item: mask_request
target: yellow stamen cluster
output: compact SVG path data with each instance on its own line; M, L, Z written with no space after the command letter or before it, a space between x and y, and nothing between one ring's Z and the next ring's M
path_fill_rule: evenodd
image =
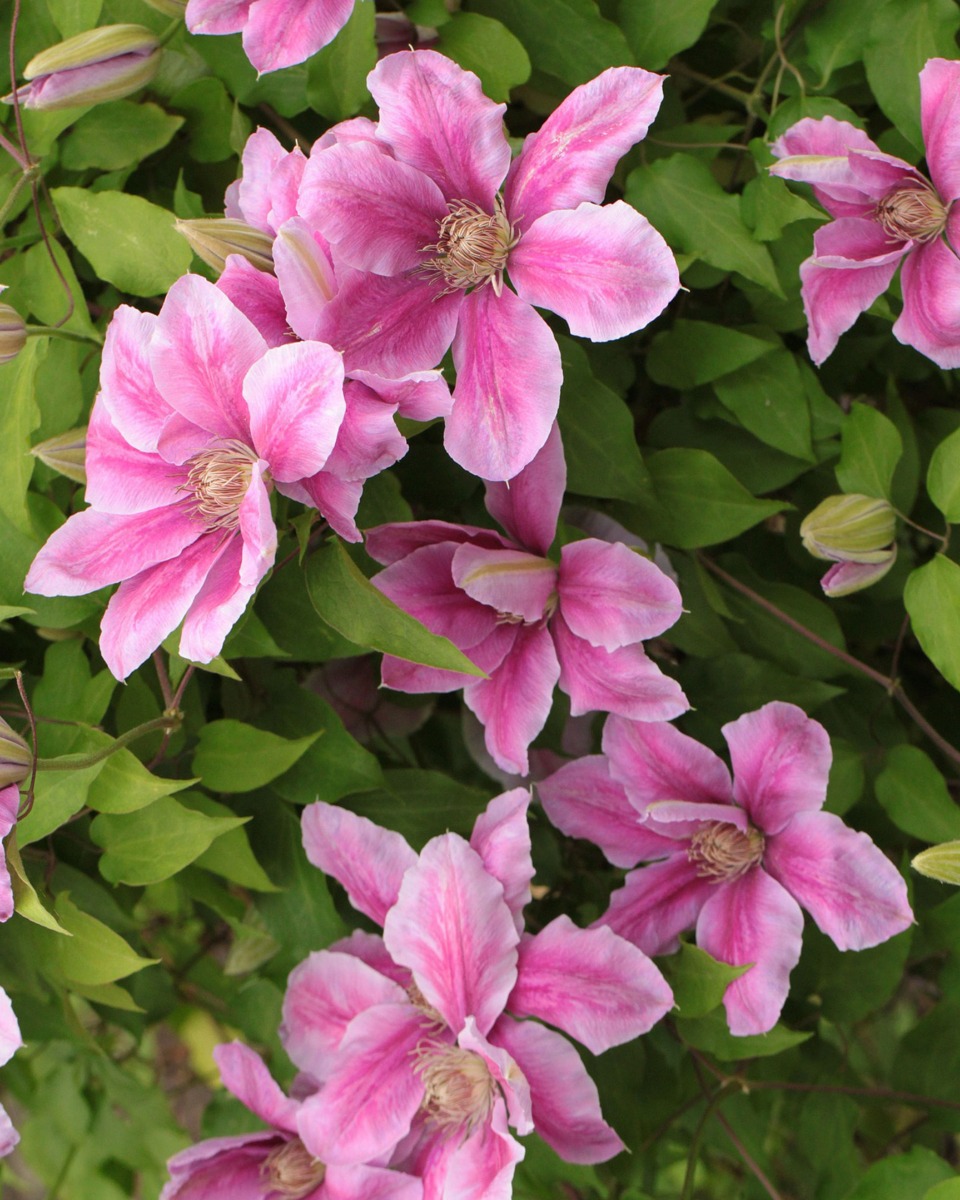
M718 882L729 882L740 877L762 860L765 845L763 834L757 829L751 826L744 832L728 822L710 822L693 835L687 852L688 860L697 866L697 875Z
M208 531L233 531L239 526L239 509L249 487L253 466L257 459L257 455L240 441L230 440L217 447L202 451L189 460L187 481L181 489L191 495L190 505L193 513L204 524Z
M278 1197L284 1200L301 1200L323 1183L326 1168L324 1164L312 1156L299 1138L293 1138L272 1151L266 1158L261 1166L261 1173L266 1179L268 1197Z
M488 1119L494 1101L496 1084L484 1060L475 1052L435 1042L426 1041L420 1043L415 1052L417 1061L415 1069L422 1079L425 1093L421 1108L434 1125L447 1132L461 1131L465 1138Z
M934 189L926 184L916 181L893 189L877 203L875 213L876 219L891 238L898 240L911 240L922 243L931 241L942 233L947 221L947 211Z
M501 200L497 197L492 216L474 203L466 200L450 202L448 215L439 221L437 241L421 248L425 252L432 252L433 256L422 266L424 272L445 282L445 293L477 287L490 283L497 296L502 292L502 276L509 254L520 238L506 217Z

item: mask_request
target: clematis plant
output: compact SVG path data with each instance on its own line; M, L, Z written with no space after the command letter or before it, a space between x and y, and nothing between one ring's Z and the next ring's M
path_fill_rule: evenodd
M486 98L477 77L433 50L393 53L380 61L367 80L381 113L375 127L311 154L300 189L299 212L332 244L341 289L320 315L316 336L344 350L348 370L358 366L390 377L436 366L451 344L457 373L453 410L445 425L445 447L456 462L484 479L507 480L518 474L545 442L557 411L562 373L557 341L534 306L547 308L565 318L572 332L602 342L640 329L661 312L680 287L677 265L666 243L641 214L622 201L600 206L619 157L644 136L661 103L662 77L635 67L612 68L566 97L513 161L502 123L505 107Z
M831 761L830 739L823 727L792 704L773 702L723 727L734 771L733 784L725 764L707 748L668 724L646 725L610 716L603 731L603 754L570 763L537 787L547 815L563 832L595 841L616 866L659 859L629 874L600 921L654 956L673 951L679 934L695 925L698 945L720 961L752 968L726 988L724 1002L731 1032L739 1036L767 1032L777 1021L788 993L790 973L800 956L803 920L801 905L841 950L873 947L907 928L913 919L903 878L867 835L849 829L839 817L822 811Z
M87 434L87 510L71 516L38 553L24 582L27 590L46 595L80 595L120 581L101 622L101 649L110 671L123 680L183 621L179 652L187 659L207 663L219 653L227 635L274 561L277 540L268 497L274 485L283 490L321 470L333 449L345 410L341 355L319 342L270 347L255 327L213 284L190 274L174 283L157 317L122 305L107 332L99 391Z
M401 836L338 807L317 801L303 812L303 842L310 861L343 884L354 907L383 926L383 939L362 932L310 957L292 973L284 1005L283 1041L292 1060L322 1085L301 1104L298 1130L306 1148L325 1162L341 1164L387 1160L423 1178L425 1197L451 1196L468 1183L474 1200L508 1197L514 1168L525 1152L508 1131L537 1132L568 1162L602 1162L619 1152L623 1143L601 1117L596 1089L567 1039L528 1016L547 1022L599 1052L645 1033L672 1006L671 990L644 954L608 929L580 930L563 915L532 936L522 932L533 872L527 818L529 791L516 789L493 799L477 820L469 842L453 832L431 839L418 856Z
M243 49L252 65L262 74L301 63L330 42L345 25L354 8L354 0L189 0L185 12L186 27L194 34L230 34L241 32Z
M381 670L384 686L407 692L451 691L463 687L465 702L484 725L486 747L500 768L521 775L528 774L528 746L547 721L556 684L570 697L572 715L601 710L647 721L669 720L689 707L681 688L648 658L641 643L671 627L681 614L681 597L676 585L661 569L625 545L588 538L563 546L557 563L548 557L567 478L560 433L555 426L532 462L509 483L486 484L486 507L510 534L438 521L387 524L368 531L366 545L371 557L389 566L372 578L376 587L433 631L447 636L489 676L486 680L385 656Z
M4 1066L23 1044L18 1023L9 998L4 989L0 986L0 1066ZM16 824L20 802L20 794L16 784L0 788L0 843L9 834ZM0 923L8 921L14 912L14 900L10 876L5 857L0 848ZM2 1104L0 1104L0 1158L12 1152L19 1141L19 1135Z
M813 184L815 196L835 220L815 231L813 256L801 266L802 294L809 327L808 346L812 360L819 365L832 353L840 337L887 288L902 260L903 311L893 326L893 335L945 368L960 367L960 204L960 148L956 133L960 119L960 62L936 58L928 60L920 74L921 120L930 178L903 160L883 152L866 134L847 122L830 117L800 120L771 146L780 161L769 169L777 176Z

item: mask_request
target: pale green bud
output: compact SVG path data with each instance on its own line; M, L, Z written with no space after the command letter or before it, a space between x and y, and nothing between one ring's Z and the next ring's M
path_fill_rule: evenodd
M31 448L31 453L48 467L81 484L86 484L85 457L87 426L81 426L55 436Z
M33 760L33 754L26 741L9 726L6 721L0 718L0 787L4 788L12 784L20 784L30 773Z
M930 847L913 858L911 865L922 875L944 882L960 885L960 841L952 841Z
M83 32L43 51L30 60L23 73L28 82L18 93L24 107L45 110L89 105L121 98L135 92L151 81L158 67L161 51L157 37L143 26L131 24L115 24ZM6 96L4 101L10 103L13 96Z
M274 269L272 236L239 219L227 218L196 218L176 221L175 226L186 239L196 254L206 263L219 273L223 271L228 255L239 254L261 271L272 273Z
M857 494L829 496L805 518L800 527L800 533L805 549L815 557L829 561L868 564L890 563L891 559L891 548L896 532L896 518L892 506L884 500Z
M15 309L5 303L0 303L0 363L5 363L15 358L23 348L26 342L26 326L23 318Z

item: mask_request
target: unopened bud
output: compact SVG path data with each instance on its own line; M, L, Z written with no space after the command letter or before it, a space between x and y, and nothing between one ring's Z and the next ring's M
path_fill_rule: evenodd
M31 448L31 453L47 466L74 481L85 485L87 481L85 467L86 442L87 426L82 426L70 430L42 442Z
M800 533L805 549L815 557L834 562L865 564L889 563L892 543L896 532L896 520L893 508L887 501L858 494L829 496L809 514L801 524Z
M913 858L911 866L921 874L940 881L960 885L960 841L952 841L930 847Z
M115 24L87 31L67 39L35 56L26 66L23 76L30 82L17 92L21 103L26 108L47 110L90 105L118 99L133 93L150 82L156 72L161 52L157 37L145 27L132 24ZM7 95L3 101L10 103L13 96Z
M7 362L15 358L24 347L27 335L25 322L21 315L12 307L4 303L0 303L0 364Z
M897 546L893 545L883 552L884 557L868 563L851 561L836 562L821 579L821 586L825 594L831 598L837 598L852 594L876 583L888 573L896 560Z
M175 221L176 228L186 239L196 254L206 263L219 273L224 270L227 257L235 254L240 255L261 271L272 273L274 269L272 236L239 219L229 218L199 218Z
M5 787L22 782L30 773L33 760L33 753L26 741L9 726L6 721L0 718L0 787Z

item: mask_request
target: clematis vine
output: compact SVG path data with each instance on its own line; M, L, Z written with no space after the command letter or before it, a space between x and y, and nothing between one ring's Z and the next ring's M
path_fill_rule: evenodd
M533 873L527 817L530 792L517 788L494 799L478 818L469 841L452 832L432 839L417 856L401 836L336 806L317 801L303 812L304 843L309 860L343 884L353 906L383 927L383 938L362 932L310 957L292 973L285 999L282 1033L290 1058L321 1085L299 1108L298 1131L307 1149L325 1162L343 1164L385 1160L423 1178L425 1197L468 1195L474 1200L507 1198L514 1169L524 1152L509 1131L538 1132L567 1162L602 1162L622 1150L622 1142L601 1116L596 1089L567 1038L530 1018L538 1018L585 1043L595 1054L645 1033L672 1005L672 992L641 951L607 929L581 930L561 916L533 936L522 933Z
M358 367L390 377L436 366L452 343L457 376L453 410L445 425L445 447L456 462L484 479L506 480L515 476L544 444L557 411L562 373L557 341L533 306L548 308L565 319L573 333L598 341L622 337L643 327L661 312L680 287L676 261L663 239L641 214L622 201L600 206L618 159L644 136L661 103L662 77L634 67L612 68L567 96L513 161L501 122L505 108L484 97L478 78L433 50L394 53L380 61L367 80L381 112L376 126L358 127L311 155L303 173L299 213L330 242L340 279L340 291L318 316L316 336L343 350L348 371Z
M308 1151L297 1134L297 1116L302 1102L285 1096L257 1054L247 1046L236 1042L217 1046L213 1053L225 1087L270 1129L240 1135L207 1139L173 1156L168 1162L169 1180L161 1192L160 1200L424 1200L421 1180L407 1174L371 1165L328 1166Z
M220 35L242 32L243 51L260 75L301 63L331 42L347 22L354 8L354 0L189 0L185 12L186 24L191 33Z
M277 539L270 508L270 490L286 491L323 468L334 447L345 412L342 360L328 345L299 343L270 348L253 324L213 284L189 274L174 283L157 317L122 305L108 329L101 372L101 388L92 412L87 438L87 510L71 516L38 553L26 578L25 589L44 595L80 595L120 581L101 622L101 650L111 672L122 680L183 622L179 652L187 659L207 663L219 653L226 637L274 561Z
M4 1066L23 1044L18 1022L9 998L4 989L0 986L0 1066ZM16 784L0 788L0 842L7 837L16 824L20 802L20 793ZM0 849L0 923L9 920L14 912L14 900L10 876L4 853ZM0 1103L0 1157L8 1156L19 1142L19 1135L4 1107Z
M603 755L577 760L537 786L546 814L563 832L595 841L615 866L651 863L627 875L625 885L614 893L602 922L653 956L673 951L680 933L695 926L698 945L720 961L752 968L728 986L723 1000L732 1034L763 1034L776 1023L788 994L790 973L800 957L804 907L841 951L876 946L907 928L913 919L902 876L866 834L849 829L839 817L823 811L832 752L826 730L793 705L775 701L723 727L734 771L733 784L725 764L710 750L668 724L646 725L610 716L603 733Z
M814 254L801 267L802 294L809 327L808 346L812 360L819 365L832 353L842 333L885 291L902 261L903 310L893 327L894 336L945 368L960 367L960 203L960 143L956 134L960 121L960 62L936 58L928 60L920 74L921 120L930 179L905 161L881 151L867 135L849 123L830 117L805 119L793 125L771 148L780 161L769 169L777 176L812 184L817 199L834 219L814 234Z
M649 659L640 643L667 630L681 615L681 598L676 585L661 569L625 545L588 538L563 546L558 563L548 558L567 477L560 435L555 426L532 462L509 483L486 484L486 508L507 529L508 537L487 529L435 521L389 524L367 531L369 555L388 566L372 580L381 591L435 632L448 637L489 676L485 679L416 665L386 655L381 669L384 686L407 692L451 691L463 687L465 702L484 725L486 746L499 768L520 775L529 773L528 746L547 721L556 684L570 697L572 715L606 710L644 721L669 720L689 707L680 687Z

